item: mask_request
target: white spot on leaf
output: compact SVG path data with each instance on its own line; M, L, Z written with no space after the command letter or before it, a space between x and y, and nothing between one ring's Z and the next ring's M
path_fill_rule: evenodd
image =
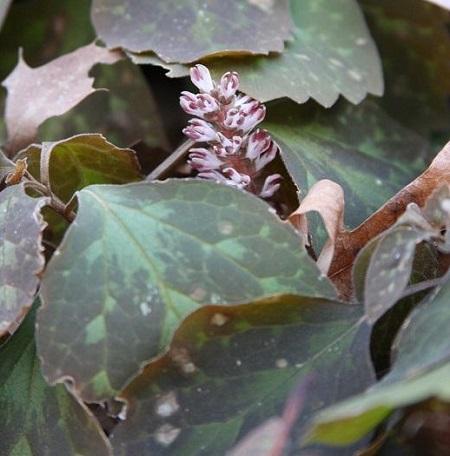
M180 429L173 426L169 424L163 424L155 433L155 440L160 444L164 446L168 446L175 441L181 431Z

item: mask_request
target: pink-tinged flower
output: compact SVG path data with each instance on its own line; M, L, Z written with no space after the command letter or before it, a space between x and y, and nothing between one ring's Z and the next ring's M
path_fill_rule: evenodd
M239 75L235 72L225 73L218 84L214 82L207 68L202 65L197 65L190 70L192 82L200 91L199 95L188 92L181 92L180 103L185 112L195 117L182 132L195 142L202 142L208 145L204 148L191 149L188 162L199 178L217 181L227 185L257 193L260 185L255 183L264 167L275 158L279 148L265 130L252 131L265 118L266 110L264 105L249 96L237 94L239 87ZM269 199L280 187L281 176L277 173L266 178L258 196Z
M282 176L278 174L274 174L267 177L264 183L260 193L259 196L266 199L272 197L275 193L280 187L280 183L282 179Z
M197 148L192 150L191 148L188 162L193 169L203 172L204 171L219 169L224 163L211 151L207 149L203 148Z
M237 98L233 104L234 107L238 108L250 102L255 101L254 99L249 96L245 95L242 95L238 97Z
M233 168L231 168L233 167L223 168L222 172L228 179L229 181L229 185L235 186L242 189L243 188L250 184L251 180L250 176L243 174L240 173Z
M187 91L183 91L180 100L180 104L183 110L188 114L197 116L202 118L216 112L220 109L219 105L216 99L211 96L207 94L199 94L195 95Z
M272 141L270 147L267 149L257 157L254 161L255 171L258 172L262 169L275 158L278 151L278 145Z
M218 135L212 124L200 119L193 119L189 121L190 125L183 129L183 133L191 139L197 142L201 142L218 141Z
M243 122L243 115L240 114L240 110L237 108L232 108L228 110L227 109L223 122L224 126L228 129L233 130L237 130Z
M258 106L254 106L249 112L245 114L244 119L241 125L242 132L247 132L251 130L263 120L266 114L266 110L265 106L258 103Z
M259 129L249 135L247 144L246 153L246 157L251 160L255 160L257 158L271 146L272 140L270 136L267 131Z
M219 95L221 99L224 103L230 103L235 94L239 87L239 78L238 73L234 72L227 72L222 76L219 87L218 86Z
M243 142L243 138L240 136L233 136L232 138L228 138L223 135L224 134L218 133L218 136L221 148L225 153L225 155L233 155L237 154L240 150Z
M214 83L211 77L209 70L203 65L198 64L190 69L190 76L193 83L201 92L209 94L215 87Z

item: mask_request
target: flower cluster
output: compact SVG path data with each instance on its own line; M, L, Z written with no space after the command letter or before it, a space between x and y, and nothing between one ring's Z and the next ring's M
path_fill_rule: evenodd
M185 91L181 93L180 105L187 114L196 116L182 132L195 142L207 142L207 147L194 148L190 150L189 165L198 172L198 177L221 182L256 194L263 198L271 198L280 187L281 175L273 174L261 179L262 169L275 158L279 149L266 130L254 129L264 119L266 110L264 105L248 96L237 94L239 86L239 75L235 72L229 72L223 75L218 84L212 80L209 70L204 65L196 65L190 71L192 83L200 90L199 95Z

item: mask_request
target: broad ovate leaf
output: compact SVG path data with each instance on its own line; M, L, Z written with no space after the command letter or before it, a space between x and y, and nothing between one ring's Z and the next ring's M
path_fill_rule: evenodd
M152 453L160 455L187 456L224 454L232 448L249 432L281 413L292 390L307 379L311 379L303 405L292 429L293 433L289 438L292 443L291 451L285 454L297 454L295 446L302 428L315 411L370 384L373 380L368 353L369 329L361 320L362 310L360 306L350 306L330 301L293 296L284 296L243 306L233 307L214 306L198 310L185 321L175 335L168 354L148 365L140 375L130 383L120 396L126 403L126 420L117 426L113 433L112 442L116 455Z
M291 36L292 23L289 12L289 0L266 1L252 0L206 1L200 0L154 0L150 2L143 0L94 0L92 6L92 19L98 35L110 48L121 47L133 52L154 51L164 62L192 62L209 55L234 53L257 54L267 54L271 52L281 52L284 48L284 41Z
M40 213L41 209L46 203L46 198L32 198L26 194L22 185L8 187L0 192L0 336L8 332L13 333L31 306L39 284L38 274L42 272L45 262L42 252L43 248L41 244L42 235L45 225Z
M49 166L49 173L52 191L66 203L76 191L93 184L123 184L141 180L140 168L134 152L132 150L117 147L108 141L101 134L81 134L63 140L41 145L32 145L22 152L21 156L26 157L28 162L28 169L35 178L40 179L40 161L42 148L46 147L50 155Z
M240 58L220 58L205 61L216 79L227 71L234 70L240 74L240 86L242 91L261 101L267 101L287 97L299 103L303 103L311 97L326 108L332 106L341 95L356 104L361 102L367 94L382 95L384 89L381 62L374 42L371 37L362 13L356 0L335 0L331 2L324 0L290 0L290 7L294 25L294 38L286 44L285 50L280 54L272 54L267 57L259 56ZM170 70L169 76L177 77L186 75L189 67L177 64L169 65L152 55L135 55L131 56L136 63L158 64Z
M108 456L111 452L109 444L98 423L86 407L71 395L63 384L53 387L48 386L41 374L34 339L34 310L27 317L20 328L12 338L0 348L0 405L2 412L0 416L0 454L15 456L89 455Z
M96 63L114 63L122 58L121 53L109 51L94 44L90 44L54 60L45 65L35 68L29 67L20 54L18 64L11 74L2 82L3 86L7 88L8 94L6 101L5 116L8 140L6 147L9 155L35 141L39 126L46 120L51 117L63 114L75 106L90 94L96 91L92 86L94 79L87 74ZM30 94L32 94L32 102L30 102Z
M447 282L435 297L431 295L418 307L404 323L395 344L394 360L391 371L378 383L363 394L349 399L325 410L317 416L313 429L309 436L309 440L330 444L345 445L362 437L394 410L434 397L450 401L450 339L446 336L450 320L449 300L450 296L450 282Z
M280 221L267 204L252 195L216 183L193 180L170 180L165 182L132 184L125 186L91 186L78 193L79 211L61 246L55 253L47 268L41 289L43 306L39 314L38 345L46 378L53 383L67 376L73 378L77 391L87 400L99 400L116 393L139 369L142 363L164 350L181 321L198 307L208 304L235 304L271 294L298 293L308 296L333 298L336 292L303 249L297 233L288 225Z

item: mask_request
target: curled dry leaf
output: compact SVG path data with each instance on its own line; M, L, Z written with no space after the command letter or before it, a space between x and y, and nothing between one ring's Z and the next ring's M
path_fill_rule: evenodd
M37 135L38 127L48 118L64 114L92 93L98 90L93 88L93 78L88 76L90 70L96 63L113 64L122 58L122 54L118 51L113 52L92 43L54 60L45 65L35 68L30 68L19 54L19 63L11 74L1 83L8 91L6 102L5 115L7 134L7 140L6 151L9 156L33 142ZM29 104L29 99L31 92L33 96L33 102Z
M318 265L322 272L327 273L338 287L341 293L341 297L349 298L351 294L350 285L350 269L358 253L369 241L393 225L404 212L410 203L414 203L420 207L424 207L429 197L443 184L450 184L450 144L449 142L435 158L427 170L400 191L376 212L360 225L352 231L345 230L343 225L344 197L342 188L337 184L328 180L319 181L313 186L298 208L290 217L290 222L306 236L308 232L306 214L311 211L317 211L322 219L329 237L318 259Z
M311 211L317 211L322 219L329 238L322 250L317 261L318 268L325 274L328 272L334 254L336 241L338 237L344 230L343 218L345 205L344 192L340 185L330 180L320 180L312 186L305 198L302 201L299 207L289 218L290 222L303 233L303 239L308 240L308 223L306 214Z

